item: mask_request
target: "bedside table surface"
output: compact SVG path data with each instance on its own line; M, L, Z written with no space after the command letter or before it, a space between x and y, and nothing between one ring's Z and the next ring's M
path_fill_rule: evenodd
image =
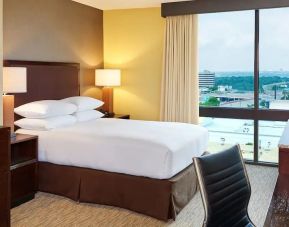
M33 139L37 139L38 137L39 136L32 135L20 134L16 134L16 137L12 138L11 139L11 144L14 144L23 142L28 141Z
M113 116L109 115L111 116L105 116L102 118L108 118L123 119L130 119L130 114L114 114Z
M116 114L111 118L119 118L130 117L130 115L128 114Z

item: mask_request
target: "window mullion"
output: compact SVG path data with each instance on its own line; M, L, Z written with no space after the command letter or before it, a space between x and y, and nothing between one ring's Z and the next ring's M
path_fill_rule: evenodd
M255 32L254 51L254 162L258 162L259 142L259 124L258 120L259 102L259 27L260 23L259 18L259 10L255 10Z

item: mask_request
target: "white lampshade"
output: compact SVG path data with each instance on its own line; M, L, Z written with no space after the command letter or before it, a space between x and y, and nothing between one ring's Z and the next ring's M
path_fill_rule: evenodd
M23 67L4 67L3 70L3 93L26 93L27 91L27 83L26 81L27 69Z
M121 71L118 69L96 69L95 72L95 85L98 86L109 86L107 87L114 86L120 86L121 84Z

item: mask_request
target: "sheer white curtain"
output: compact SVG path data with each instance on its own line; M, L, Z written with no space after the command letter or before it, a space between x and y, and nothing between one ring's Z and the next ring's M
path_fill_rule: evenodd
M192 123L198 123L199 115L199 97L198 64L198 37L197 32L198 20L197 15L186 15L182 16L166 17L165 43L163 68L162 83L161 106L161 120L166 121Z

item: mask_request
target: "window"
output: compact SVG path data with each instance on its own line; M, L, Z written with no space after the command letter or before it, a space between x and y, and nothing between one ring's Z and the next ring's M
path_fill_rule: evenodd
M259 121L259 160L263 162L278 162L278 145L280 137L281 137L287 122L273 121Z
M208 152L215 153L228 148L238 143L239 143L242 151L243 157L248 160L253 160L254 156L254 121L250 120L230 119L216 118L201 118L201 125L205 127L209 130L209 143Z
M244 11L242 12L218 13L199 15L200 24L199 29L199 58L200 64L199 83L201 95L200 96L200 106L211 106L245 108L250 108L254 107L254 11Z
M283 8L281 9L277 9L261 10L260 13L260 81L259 92L260 100L259 104L260 108L275 109L289 109L289 46L288 42L289 38L289 23L284 23L284 21L289 21L289 8Z
M283 21L289 21L289 7L281 9L271 9L237 12L204 14L199 16L199 60L200 112L203 126L207 127L210 132L210 140L209 151L216 152L236 143L240 143L244 158L255 163L278 163L278 143L289 116L289 24Z

